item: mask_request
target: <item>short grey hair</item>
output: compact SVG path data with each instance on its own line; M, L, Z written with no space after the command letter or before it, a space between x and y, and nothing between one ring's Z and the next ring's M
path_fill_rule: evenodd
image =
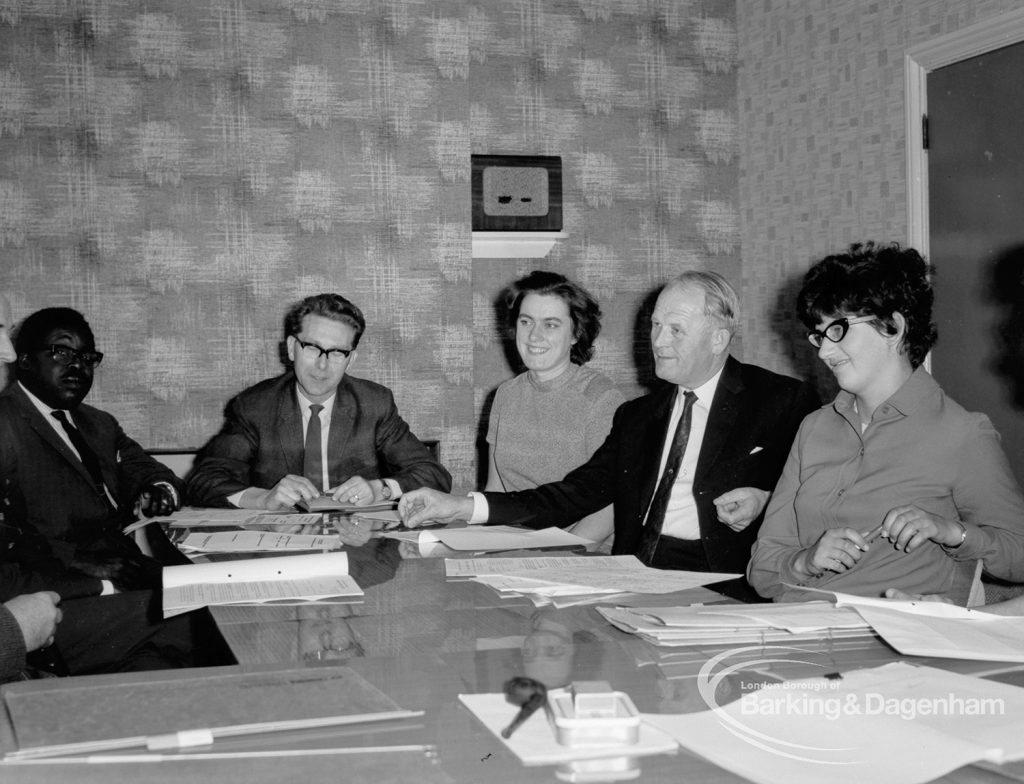
M740 317L740 307L738 295L729 282L717 272L691 270L682 273L665 285L665 290L697 288L705 293L705 316L716 319L721 326L734 335L738 329Z

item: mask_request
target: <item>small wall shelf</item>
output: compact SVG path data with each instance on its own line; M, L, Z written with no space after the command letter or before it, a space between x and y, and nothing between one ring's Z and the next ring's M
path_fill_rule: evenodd
M537 258L547 256L556 241L565 239L569 236L564 232L519 231L511 232L485 231L486 232L473 231L472 236L472 258Z

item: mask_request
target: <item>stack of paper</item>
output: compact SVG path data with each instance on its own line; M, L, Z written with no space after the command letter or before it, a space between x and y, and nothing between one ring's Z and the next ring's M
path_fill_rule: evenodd
M348 573L348 561L346 552L227 561L167 567L163 569L163 607L165 618L207 605L278 603L296 604L319 600L362 597L363 591Z
M338 535L289 534L264 531L240 531L231 531L200 533L190 533L176 545L183 553L220 553L337 550L343 546Z
M504 596L525 596L539 606L550 604L565 606L624 593L665 594L697 587L732 578L739 575L654 569L644 566L634 555L621 556L494 558L472 559L446 559L446 576L452 578L468 578L492 588Z
M785 642L826 636L832 639L872 635L872 628L854 609L837 607L825 602L760 605L728 605L655 608L621 608L601 607L597 610L614 626L659 646L677 646Z
M472 526L463 527L405 531L386 531L379 533L381 537L416 543L422 548L440 543L453 550L475 552L493 552L509 550L561 547L581 547L594 544L593 542L555 527L538 530L533 530L504 526Z

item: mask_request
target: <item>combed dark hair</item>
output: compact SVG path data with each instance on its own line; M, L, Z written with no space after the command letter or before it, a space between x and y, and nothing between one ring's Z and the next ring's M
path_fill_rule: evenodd
M914 248L902 248L898 243L878 244L870 242L852 244L847 252L827 256L816 263L806 274L798 299L798 316L808 329L815 329L819 323L838 316L874 316L878 322L876 328L891 335L897 331L894 313L901 313L907 323L902 345L913 368L919 367L937 339L937 327L931 319L934 295L929 276L934 270Z
M570 351L570 361L579 365L586 364L593 356L594 350L593 345L600 332L601 311L597 302L587 290L560 274L547 271L535 270L517 281L509 287L506 299L510 329L514 335L523 299L529 293L557 296L566 302L572 323L574 343Z
M284 324L285 337L296 336L301 332L303 319L308 315L315 315L341 322L350 325L355 331L351 348L356 348L365 329L365 319L360 309L344 297L335 293L322 293L309 296L292 306L285 315Z
M26 317L16 331L15 340L15 351L19 356L45 348L45 341L50 333L56 329L63 328L79 332L88 343L95 347L94 335L87 321L81 313L71 308L56 307L39 310Z

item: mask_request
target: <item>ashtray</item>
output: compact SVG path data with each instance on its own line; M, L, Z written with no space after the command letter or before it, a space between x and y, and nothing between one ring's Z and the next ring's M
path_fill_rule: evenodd
M548 692L548 700L551 710L550 717L553 724L558 742L563 745L578 748L587 748L636 744L639 738L640 715L630 697L625 692L595 689L598 684L580 683L566 690Z

